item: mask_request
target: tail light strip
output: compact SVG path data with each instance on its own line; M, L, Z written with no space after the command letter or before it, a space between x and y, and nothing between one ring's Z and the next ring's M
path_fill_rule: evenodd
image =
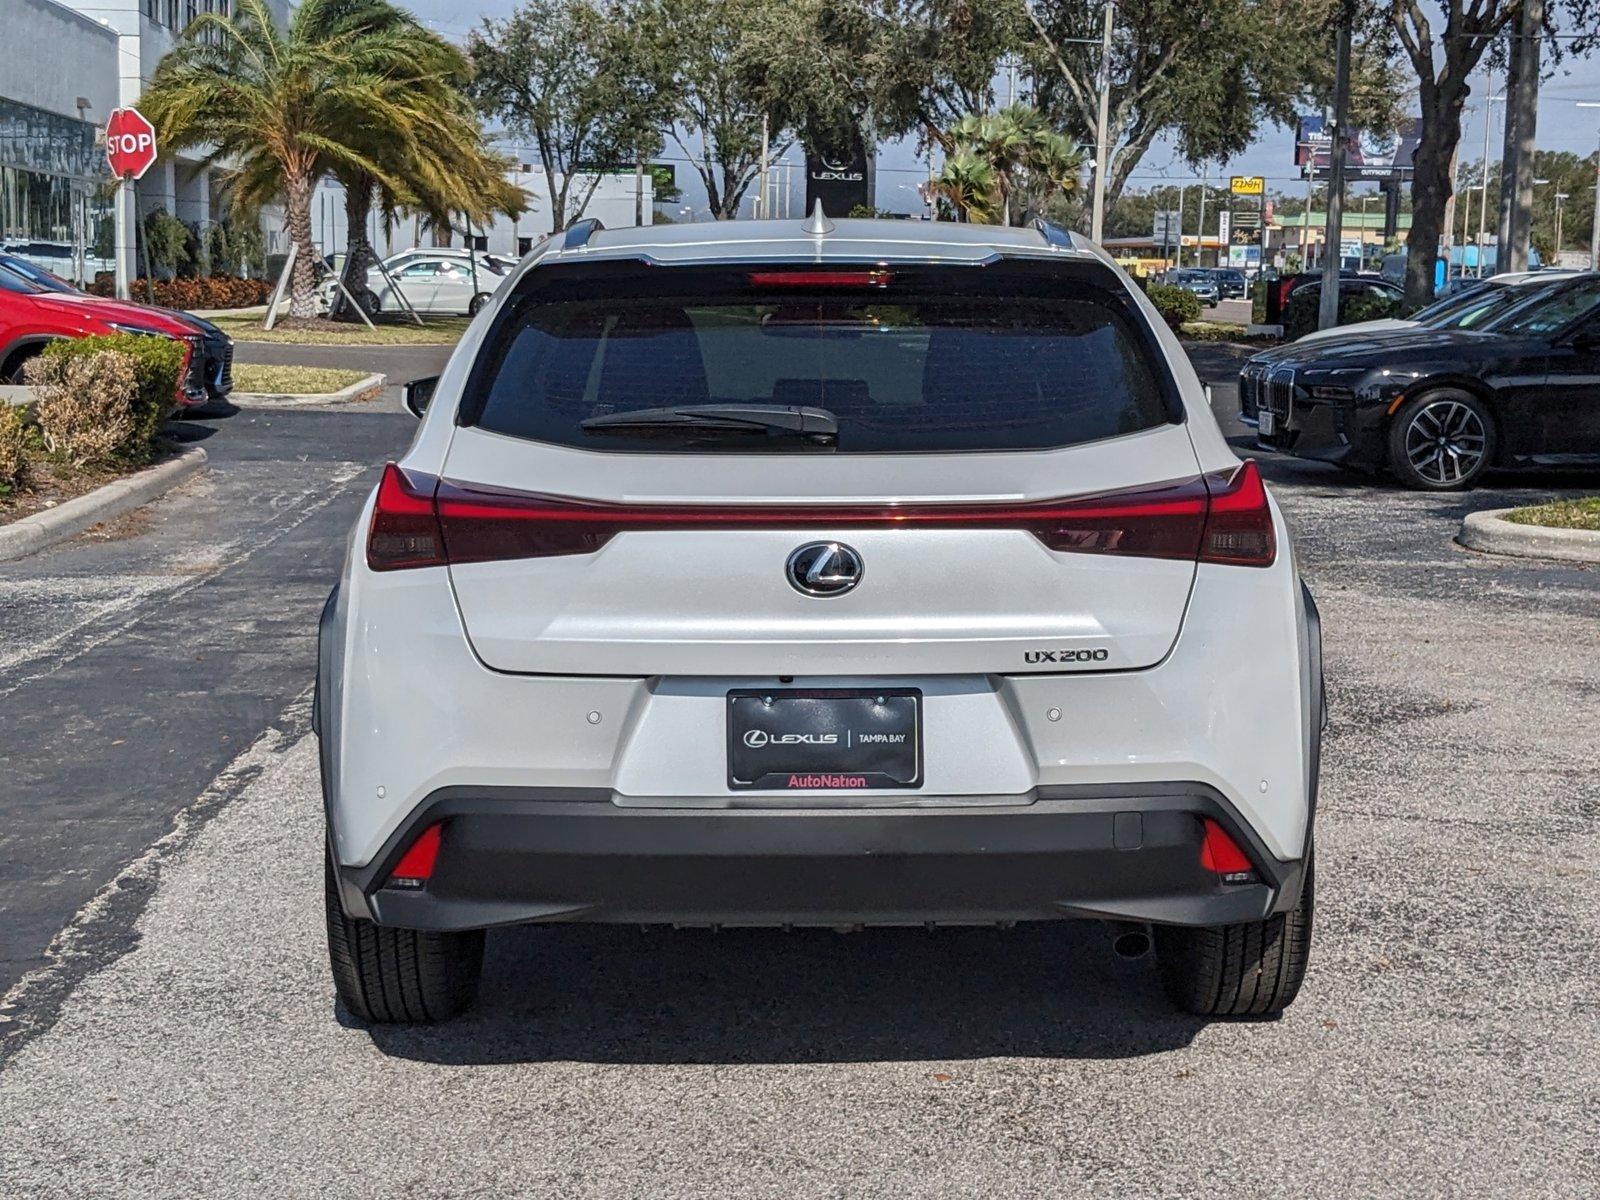
M387 464L379 487L367 549L368 565L375 570L591 553L623 531L825 527L1019 529L1032 533L1051 550L1173 559L1261 567L1274 562L1276 547L1267 496L1254 463L1248 460L1234 470L1099 495L1019 504L683 505L612 505L530 494L474 490Z

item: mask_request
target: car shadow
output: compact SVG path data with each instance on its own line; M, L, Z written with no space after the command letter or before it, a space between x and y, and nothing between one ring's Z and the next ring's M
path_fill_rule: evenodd
M160 431L162 435L180 444L186 445L201 442L213 436L218 432L217 428L194 419L178 419L174 418L167 421Z
M1254 459L1268 484L1291 483L1426 499L1460 508L1461 514L1488 508L1539 503L1567 492L1589 494L1600 491L1600 469L1531 470L1491 469L1469 490L1430 492L1405 487L1387 475L1365 472L1313 459L1304 459L1262 448L1251 435L1227 436L1226 441L1239 457Z
M845 936L822 930L649 930L601 926L525 926L490 933L479 1000L463 1017L435 1026L373 1026L366 1029L378 1050L398 1058L453 1066L572 1061L623 1064L750 1064L961 1060L995 1056L1119 1060L1184 1047L1206 1023L1173 1011L1161 991L1153 955L1126 961L1113 954L1110 927L1097 922L1028 923L1011 929L875 929ZM341 1006L340 1023L361 1027Z

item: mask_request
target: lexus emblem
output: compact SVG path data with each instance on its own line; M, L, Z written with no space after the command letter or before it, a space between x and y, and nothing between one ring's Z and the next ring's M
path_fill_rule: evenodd
M841 595L855 588L863 578L864 568L860 554L850 546L837 542L814 542L799 547L788 558L786 568L787 581L798 591L808 596L827 597Z

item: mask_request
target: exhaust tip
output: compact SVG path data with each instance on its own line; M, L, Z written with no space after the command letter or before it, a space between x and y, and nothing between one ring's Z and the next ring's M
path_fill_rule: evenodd
M1151 946L1150 934L1142 930L1121 932L1114 940L1113 945L1114 952L1121 958L1127 960L1139 959L1149 953Z

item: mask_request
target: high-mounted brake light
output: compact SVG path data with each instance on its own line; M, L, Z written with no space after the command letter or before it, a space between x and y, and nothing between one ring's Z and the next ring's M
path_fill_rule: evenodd
M416 887L428 881L434 872L441 842L442 823L435 823L427 828L410 846L390 873L388 883Z
M867 270L834 270L764 271L747 273L747 281L751 286L775 288L794 287L836 287L840 288L863 287L885 287L893 280L893 271L875 268Z
M1054 551L1264 566L1272 563L1275 547L1265 492L1252 463L1246 463L1228 476L1193 477L1119 492L1028 503L925 504L619 505L519 493L469 489L389 465L381 483L368 542L368 563L375 570L593 553L618 533L669 530L788 528L986 528L1028 531Z

